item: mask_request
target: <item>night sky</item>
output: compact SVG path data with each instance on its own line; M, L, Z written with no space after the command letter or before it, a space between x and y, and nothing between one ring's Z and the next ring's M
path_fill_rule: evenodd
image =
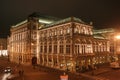
M0 3L0 27L1 27L0 31L0 35L5 35L9 34L9 32L10 26L15 25L15 24L20 22L27 18L28 16L29 15L34 12L39 12L43 14L60 18L66 18L72 16L78 17L79 18L85 22L89 23L90 22L92 21L95 28L98 28L115 27L117 26L118 28L120 21L120 1L118 0L83 0L1 0Z

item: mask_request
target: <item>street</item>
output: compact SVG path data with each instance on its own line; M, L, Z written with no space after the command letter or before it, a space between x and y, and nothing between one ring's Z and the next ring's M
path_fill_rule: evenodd
M120 70L119 69L117 70L112 70L103 74L97 75L100 76L104 77L110 80L120 80Z
M63 75L64 71L61 71L53 69L48 68L40 67L39 66L34 69L32 65L19 65L15 63L8 62L7 59L2 58L2 60L0 57L0 68L1 66L0 71L1 71L0 76L1 79L0 80L6 80L7 76L5 77L4 78L5 73L3 73L5 67L9 67L8 66L12 68L14 72L15 73L11 73L19 76L16 77L18 78L13 79L16 80L60 80L60 75ZM76 77L76 75L72 74L70 74L68 75L70 80L75 80L73 79L78 80L88 80L84 78L83 78L80 76ZM19 70L20 70L23 69L24 71L23 75L21 77L19 74Z
M54 69L47 68L38 66L34 69L32 65L17 65L19 64L9 62L7 59L2 58L2 60L0 57L0 80L7 80L8 76L12 75L12 78L14 75L14 80L60 80L60 75L63 75L64 71L62 71ZM93 75L90 74L93 72L77 73L71 73L69 72L65 74L68 74L68 79L71 80L97 80L95 79L102 80L119 80L120 78L120 70L118 69L119 70L114 70L108 67L109 68L100 68L94 71L95 74ZM5 66L6 67L11 67L13 71L12 73L4 73ZM21 74L18 72L21 70L23 70L23 73Z
M14 79L17 80L49 80L47 79L54 80L59 80L59 75L56 75L50 74L46 72L40 71L37 69L33 69L33 67L31 66L27 66L19 65L21 66L17 66L17 70L20 70L18 69L23 68L24 72L24 75L23 76L19 76L16 78ZM1 66L0 71L1 71L0 74L0 80L6 80L6 78L11 74L9 74L4 73L6 74L3 73L5 67L9 67L8 66L12 68L13 70L14 68L17 64L8 62L6 59L0 59L0 68ZM13 74L18 74L20 73L16 73L16 72Z

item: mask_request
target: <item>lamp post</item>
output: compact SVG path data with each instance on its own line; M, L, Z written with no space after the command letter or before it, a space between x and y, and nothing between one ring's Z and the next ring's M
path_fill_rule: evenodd
M117 57L119 45L118 42L120 39L120 35L116 35L114 38L114 57L115 61L118 61L118 55Z

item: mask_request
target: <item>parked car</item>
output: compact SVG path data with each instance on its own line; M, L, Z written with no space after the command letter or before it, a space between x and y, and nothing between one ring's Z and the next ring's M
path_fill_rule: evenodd
M11 73L12 72L12 68L10 67L6 67L4 70L5 73Z
M111 64L110 62L110 67L114 69L120 69L120 66L118 62L112 62Z

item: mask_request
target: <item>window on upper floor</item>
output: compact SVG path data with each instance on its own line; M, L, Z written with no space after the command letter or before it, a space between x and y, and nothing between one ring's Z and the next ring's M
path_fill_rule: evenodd
M60 45L60 53L63 53L63 45Z
M63 30L61 28L60 32L61 36L63 34Z
M78 30L75 26L74 31L74 33L77 33Z
M49 35L51 38L52 34L52 33L53 32L49 31Z
M70 45L66 45L66 54L70 54Z
M92 53L93 52L92 49L92 44L87 44L87 48L86 46L87 50L86 48L87 52L88 53Z
M47 46L45 44L44 49L44 53L47 53Z
M42 54L43 50L43 46L40 47L40 51Z
M67 28L67 34L71 33L70 32L70 28Z
M90 27L88 30L88 34L91 35L92 35L92 31Z
M54 45L54 53L57 54L57 45Z
M52 47L53 46L49 45L49 53L52 53Z
M87 30L86 27L83 27L83 33L86 34L87 34Z
M57 35L57 31L55 29L55 35Z

